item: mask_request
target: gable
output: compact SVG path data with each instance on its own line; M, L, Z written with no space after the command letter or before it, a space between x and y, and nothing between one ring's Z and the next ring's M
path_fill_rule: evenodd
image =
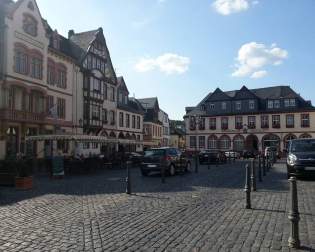
M237 91L234 97L235 100L250 99L257 99L258 97L246 87L244 86L238 91Z
M225 100L229 100L232 99L221 90L222 89L217 88L208 98L206 101L206 102L221 101Z

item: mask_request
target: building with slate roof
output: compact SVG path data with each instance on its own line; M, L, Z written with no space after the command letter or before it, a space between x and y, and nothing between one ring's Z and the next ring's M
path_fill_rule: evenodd
M16 1L6 0L0 0L0 7L0 126L0 160L8 155L13 155L19 152L38 154L38 158L50 154L53 148L51 142L25 144L25 137L32 135L60 133L64 134L79 133L83 131L79 123L83 118L82 109L77 109L82 102L80 91L82 87L82 74L77 63L77 58L72 53L70 41L51 28L47 21L43 19L35 0L20 0ZM66 153L70 153L69 145L59 141L56 147Z
M254 89L249 89L244 85L240 90L228 91L225 92L218 88L213 92L209 93L196 107L186 107L186 115L184 116L186 132L186 141L187 149L192 151L197 150L209 149L232 150L240 152L247 150L257 152L262 151L269 146L275 146L281 153L285 150L289 140L299 138L306 138L315 137L315 109L310 102L304 99L289 86L279 86Z
M138 99L142 106L145 112L144 117L143 127L144 129L144 137L143 145L144 143L144 148L161 147L163 146L163 122L161 121L160 114L160 109L157 97L150 97L152 98L148 98Z
M126 147L119 143L124 142L132 150L142 150L144 109L139 101L128 97L129 92L122 77L117 79L103 32L102 28L78 33L71 29L66 37L60 35L41 15L35 0L0 0L0 147L0 160L8 155L14 155L19 152L35 154L39 157L52 154L52 151L62 150L65 155L70 154L74 151L86 155L104 153L110 154ZM56 146L50 142L34 142L25 145L25 137L40 134L50 135L59 134L82 134L94 136L102 136L110 140L108 144L102 145L98 143L77 143L75 147L63 141L58 141ZM121 125L118 120L121 112L124 113ZM127 120L130 115L130 127L127 127Z

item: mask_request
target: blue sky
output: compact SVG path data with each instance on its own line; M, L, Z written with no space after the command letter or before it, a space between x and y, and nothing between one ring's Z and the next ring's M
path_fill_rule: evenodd
M243 85L252 88L279 85L289 85L305 98L314 102L315 86L314 80L315 64L315 14L315 0L309 0L162 0L53 0L37 0L43 18L47 19L51 26L65 36L70 28L78 32L103 27L107 43L117 75L123 75L131 95L140 98L158 96L160 107L168 113L171 119L182 119L186 106L193 106L218 86L223 90L239 89Z

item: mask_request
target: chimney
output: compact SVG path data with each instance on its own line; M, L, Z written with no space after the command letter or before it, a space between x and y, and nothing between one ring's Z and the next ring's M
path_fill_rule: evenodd
M69 30L68 35L69 40L75 33L74 30Z

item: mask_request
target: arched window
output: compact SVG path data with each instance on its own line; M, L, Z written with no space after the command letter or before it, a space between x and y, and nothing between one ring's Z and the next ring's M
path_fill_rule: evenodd
M245 141L243 136L239 135L238 135L234 137L234 146L233 146L235 151L243 151L244 149Z
M289 135L285 136L284 141L284 148L287 149L288 148L288 144L290 140L293 140L297 138L294 134L287 134Z
M26 13L24 13L23 28L24 32L32 36L36 37L37 35L37 27L38 23L36 19L31 15Z
M65 89L67 88L67 67L60 63L56 65L56 81L57 87Z
M225 150L230 149L231 145L231 141L229 137L227 135L223 135L220 139L220 149L221 149Z
M39 51L35 50L31 50L30 53L30 74L32 78L38 79L42 79L43 73L42 75L43 67L43 57L41 53Z
M218 147L218 140L216 136L215 135L211 135L210 137L209 135L208 142L208 149L217 149Z
M55 62L50 58L48 58L47 69L47 83L50 85L54 85L55 83Z
M28 63L29 58L28 57L28 51L27 47L22 44L18 43L16 43L15 46L14 66L14 72L22 74L27 75L29 70Z
M313 137L309 134L307 133L303 133L305 134L300 135L300 138L304 139L307 138L311 138Z

